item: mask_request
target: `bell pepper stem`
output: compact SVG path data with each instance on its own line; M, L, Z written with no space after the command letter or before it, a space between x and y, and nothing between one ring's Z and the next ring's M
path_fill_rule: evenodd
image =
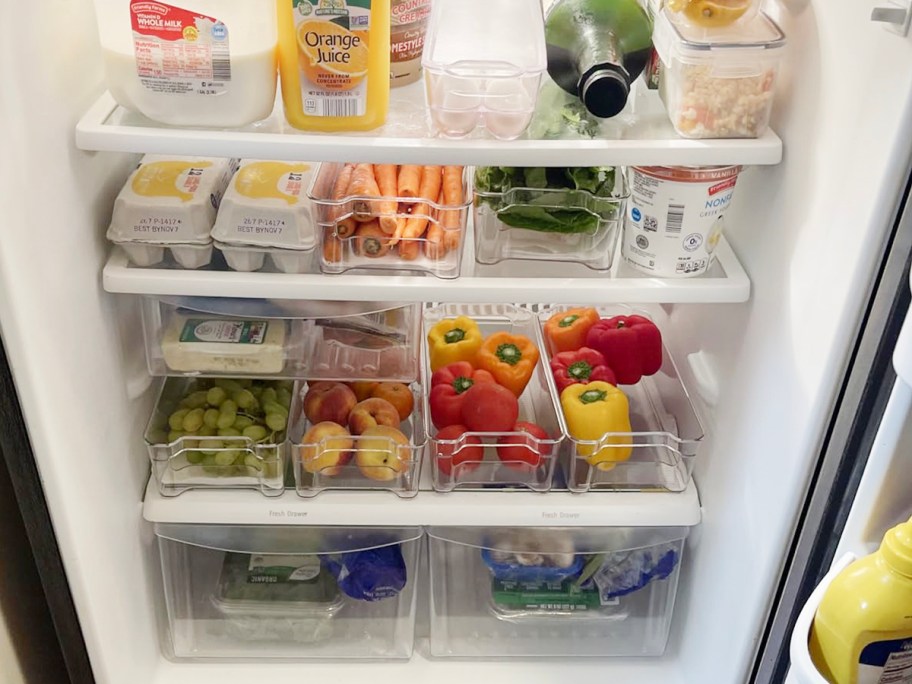
M463 329L459 328L455 328L444 334L444 339L446 343L451 344L459 342L465 339L466 333Z
M593 369L591 365L585 361L580 361L570 365L567 371L568 376L578 380L585 380L589 378Z
M607 393L602 390L592 389L584 392L579 395L579 401L584 404L589 404L601 401L605 401L607 398Z
M498 346L496 354L499 360L512 366L518 364L522 357L522 352L517 345L510 343L506 343Z

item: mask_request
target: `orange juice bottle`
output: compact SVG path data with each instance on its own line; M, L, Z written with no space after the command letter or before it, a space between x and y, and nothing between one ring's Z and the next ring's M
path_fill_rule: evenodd
M277 0L279 36L279 61L282 92L286 117L293 126L301 129L319 131L369 130L384 124L388 107L390 71L390 0Z

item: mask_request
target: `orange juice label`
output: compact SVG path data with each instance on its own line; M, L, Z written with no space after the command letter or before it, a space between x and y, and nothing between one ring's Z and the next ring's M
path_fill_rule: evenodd
M227 25L217 19L160 2L147 0L130 0L130 13L137 71L140 81L145 88L154 92L172 94L218 95L226 92L231 80L231 66Z
M304 111L308 116L331 117L347 117L362 116L366 113L371 0L292 0Z

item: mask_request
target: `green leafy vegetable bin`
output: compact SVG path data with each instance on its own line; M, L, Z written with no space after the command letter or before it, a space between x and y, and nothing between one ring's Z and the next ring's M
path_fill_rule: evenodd
M478 167L475 171L474 189L476 204L489 206L494 210L499 221L509 227L548 233L594 235L607 223L620 219L620 208L628 195L622 172L612 167Z

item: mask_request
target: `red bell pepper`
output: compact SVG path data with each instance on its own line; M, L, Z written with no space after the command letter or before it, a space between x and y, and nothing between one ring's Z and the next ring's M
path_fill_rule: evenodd
M618 383L626 385L635 384L644 376L655 374L661 367L663 354L661 333L652 321L642 316L617 316L599 321L587 333L587 346L600 352L614 373Z
M463 361L450 364L439 369L433 373L431 380L431 388L429 398L430 411L433 424L439 429L452 425L456 425L462 423L462 415L461 411L466 391L476 383L495 382L493 376L487 371L474 369L471 363Z
M586 384L590 382L600 380L613 385L617 384L615 376L611 368L607 366L604 356L596 350L587 347L583 347L576 351L568 351L559 353L553 356L550 363L551 370L559 393L570 385L579 383Z

